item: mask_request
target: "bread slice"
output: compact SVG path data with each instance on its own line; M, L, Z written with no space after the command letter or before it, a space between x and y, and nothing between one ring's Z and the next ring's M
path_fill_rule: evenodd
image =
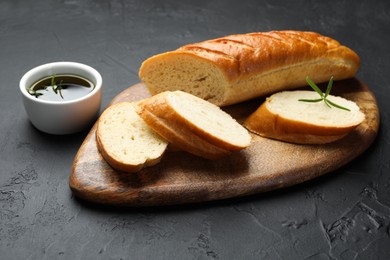
M322 144L332 142L341 139L360 124L364 121L365 116L354 102L347 100L343 98L330 95L327 97L330 101L347 108L352 111L343 110L332 106L327 106L323 101L315 103L305 102L299 101L299 99L318 99L319 95L314 91L299 90L295 91L286 91L277 93L271 96L252 114L248 118L243 125L249 130L264 137L300 144Z
M102 114L97 122L96 137L98 148L104 159L115 169L126 172L136 172L145 167L154 165L159 162L168 145L167 141L152 130L138 115L135 111L135 103L125 102L121 102L108 107Z
M249 146L251 141L251 137L247 130L228 114L215 105L193 95L180 91L167 91L141 101L137 104L136 111L145 122L158 133L175 146L190 153L209 159L217 159L227 155L233 151L237 151L245 148Z
M273 31L233 35L184 46L176 50L156 55L144 61L139 71L139 77L146 85L152 95L166 91L181 90L203 98L219 106L223 106L237 103L260 96L264 96L284 90L288 90L305 85L305 78L308 74L315 83L326 82L332 76L337 80L353 77L360 66L360 58L354 51L335 40L313 32L291 31Z

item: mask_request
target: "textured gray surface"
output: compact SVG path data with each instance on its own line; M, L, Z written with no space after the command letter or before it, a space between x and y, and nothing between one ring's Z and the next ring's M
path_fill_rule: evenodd
M123 1L39 0L35 1L1 0L0 5L0 200L0 259L9 259L390 259L390 225L389 120L390 106L388 100L390 57L390 5L388 1L281 1ZM138 82L137 72L141 62L151 55L176 48L184 44L230 34L279 29L312 30L331 36L354 49L361 56L362 66L357 76L369 85L377 97L381 113L381 130L374 144L359 158L341 169L315 180L291 188L244 198L197 205L142 209L113 209L87 204L74 198L69 190L68 181L72 161L86 133L60 137L47 135L35 130L28 121L18 90L19 79L29 69L43 63L62 60L77 61L91 65L101 72L104 82L103 108L122 90Z

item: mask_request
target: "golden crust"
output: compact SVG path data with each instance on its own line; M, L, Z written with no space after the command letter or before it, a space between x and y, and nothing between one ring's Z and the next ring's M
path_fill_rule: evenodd
M238 34L186 45L175 50L154 56L144 61L139 71L139 75L153 95L168 90L182 90L198 96L220 106L230 105L261 96L265 96L283 90L287 90L306 85L305 79L308 75L314 82L319 83L328 81L332 75L335 81L352 77L356 74L360 66L360 58L354 51L333 39L314 32L288 31L272 31L243 34ZM186 70L182 71L184 59L187 64L197 64L196 70L187 65ZM206 74L211 72L207 81L201 82L203 78L197 78L199 74ZM164 71L166 67L171 69Z
M337 41L314 32L290 31L273 31L261 33L263 32L243 34L237 34L193 44L185 45L175 51L191 51L196 53L197 55L216 62L224 70L232 82L240 78L244 78L253 74L262 73L295 64L305 62L309 60L318 59L344 60L349 62L351 66L350 71L344 77L350 77L355 74L360 65L360 58L354 51L342 45ZM199 49L203 49L200 53ZM225 59L221 58L225 55Z

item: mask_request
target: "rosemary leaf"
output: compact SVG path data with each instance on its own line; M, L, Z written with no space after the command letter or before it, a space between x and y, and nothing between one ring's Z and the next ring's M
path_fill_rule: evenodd
M58 94L57 88L55 80L55 76L57 75L54 74L51 79L51 86L53 90L55 93L56 94Z
M329 102L329 100L328 100L324 98L325 99L323 99L325 104L330 108L331 108L331 106Z
M333 75L329 80L325 94L321 91L317 85L307 76L306 79L307 83L319 94L321 98L319 99L298 99L298 101L309 102L317 102L324 101L324 102L330 109L332 106L343 110L350 111L352 111L350 109L346 108L335 103L327 99L328 95L329 95L333 85Z
M62 91L63 87L62 89L62 84L63 80L61 80L59 84L57 86L58 91L62 99L63 99Z
M58 91L61 98L63 99L62 90L62 89L61 87Z
M43 93L35 92L31 94L37 98L42 95L43 95Z
M325 97L326 99L328 95L329 95L333 85L333 75L330 79L328 84L327 87L325 95L324 99Z
M55 78L56 74L54 74L51 79L51 86L53 87L55 84Z
M328 99L327 98L327 102L331 105L337 108L342 109L347 111L351 111L351 110L347 108L336 104Z
M307 83L318 93L321 97L322 98L324 94L323 93L311 79L307 76L306 79Z
M319 102L323 100L322 98L318 99L300 99L297 101L310 102L314 103L315 102Z

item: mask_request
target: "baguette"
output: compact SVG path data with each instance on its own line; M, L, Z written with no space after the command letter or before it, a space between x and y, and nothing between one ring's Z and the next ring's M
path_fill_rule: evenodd
M223 106L237 103L257 97L305 85L305 77L309 76L316 83L325 82L332 76L337 80L353 77L360 66L359 56L352 50L335 40L313 32L289 31L272 31L263 33L254 33L233 35L184 46L176 50L153 56L143 62L139 71L139 77L145 84L152 95L166 91L179 90L185 91L209 101L219 106Z
M96 137L98 149L103 157L112 168L126 172L135 172L139 171L143 168L157 164L160 160L168 145L167 141L153 131L135 112L135 103L125 102L121 102L108 107L102 114L97 122Z
M343 98L330 95L327 98L333 102L351 110L347 111L333 107L328 107L324 102L316 103L312 103L297 101L300 99L318 99L318 95L315 91L298 90L296 91L285 91L277 93L271 96L252 114L248 118L243 125L250 131L264 137L299 144L321 144L333 142L342 138L358 126L364 120L365 116L354 102L347 100Z
M251 137L247 130L229 115L216 106L204 100L185 92L179 91L171 92L167 91L140 101L136 107L136 111L143 120L153 129L176 147L188 152L207 159L218 159L231 153L245 148L250 145Z

